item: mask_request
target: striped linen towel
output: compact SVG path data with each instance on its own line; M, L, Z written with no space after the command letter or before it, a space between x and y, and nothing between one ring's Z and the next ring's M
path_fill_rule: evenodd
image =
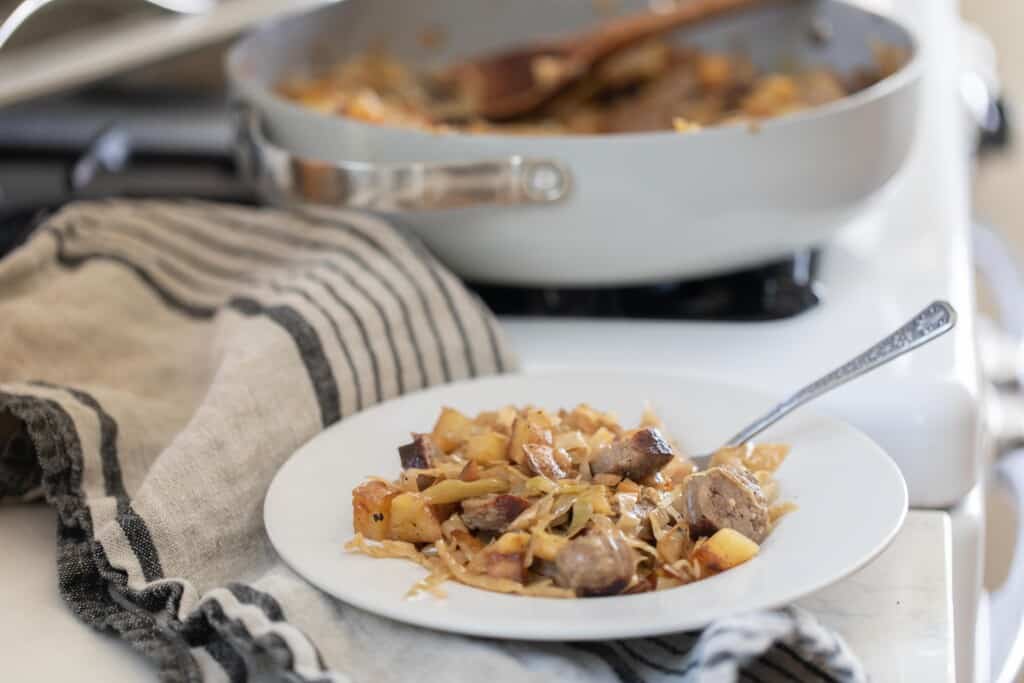
M556 644L487 641L427 631L386 620L330 599L290 572L271 549L262 526L262 498L275 471L297 447L328 425L371 404L421 387L512 369L515 361L491 313L417 243L378 219L356 214L275 211L192 202L114 201L72 204L39 227L28 242L0 263L0 499L25 501L42 497L58 511L59 590L74 613L98 629L119 635L151 658L165 682L239 683L262 671L290 681L478 681L484 671L490 683L529 680L590 681L858 681L865 675L842 642L805 613L791 608L728 619L696 634L606 643Z

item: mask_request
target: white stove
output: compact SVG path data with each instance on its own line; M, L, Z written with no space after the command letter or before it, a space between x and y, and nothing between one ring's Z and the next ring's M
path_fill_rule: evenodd
M970 226L969 195L973 140L962 95L961 27L954 0L860 0L877 10L892 12L910 24L922 41L925 69L917 139L908 166L868 213L853 222L818 256L816 286L821 302L799 315L767 322L706 322L633 318L503 317L503 323L527 371L589 367L611 367L706 376L751 386L781 397L836 366L880 339L936 298L951 302L959 313L958 327L950 335L824 397L812 408L845 419L871 436L897 461L907 480L912 507L947 511L952 522L957 681L990 682L986 599L982 590L984 491L990 460L981 409L984 391L976 355L974 282ZM187 137L193 145L184 156L206 159L231 140L229 128L216 116ZM186 192L212 188L227 198L241 192L231 180L196 176L186 165L174 169ZM34 123L49 115L29 108L20 115L0 117L0 138L28 139ZM151 130L167 131L165 111L149 113L133 137L144 140ZM59 166L42 169L59 195L66 172ZM130 180L145 192L157 186L137 172ZM73 117L78 125L107 116L101 111ZM170 174L162 169L153 176L165 187ZM24 182L24 169L16 168L10 177ZM992 640L1013 641L1012 632ZM5 180L0 160L0 191ZM737 416L737 428L748 416Z

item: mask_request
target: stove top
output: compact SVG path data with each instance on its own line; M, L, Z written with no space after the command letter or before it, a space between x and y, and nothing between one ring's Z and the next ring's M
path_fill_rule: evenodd
M780 320L798 315L818 305L821 300L817 277L820 254L819 250L809 250L779 261L748 269L706 278L644 286L574 289L509 287L469 284L498 315L520 316L622 319L690 320L748 322Z

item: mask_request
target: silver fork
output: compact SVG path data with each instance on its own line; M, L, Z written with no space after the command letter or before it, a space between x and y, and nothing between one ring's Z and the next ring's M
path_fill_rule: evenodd
M947 301L935 301L895 331L865 351L838 368L830 372L794 393L747 426L723 444L723 448L743 445L799 407L856 378L868 373L900 356L932 341L954 328L957 320L956 311ZM701 471L708 467L713 453L689 457Z
M0 25L0 49L4 46L19 27L38 11L56 0L23 0ZM207 11L216 4L219 0L143 0L169 11L184 14L199 14Z

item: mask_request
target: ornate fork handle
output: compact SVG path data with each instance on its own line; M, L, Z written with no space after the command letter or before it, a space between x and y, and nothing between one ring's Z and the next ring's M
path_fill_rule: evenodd
M803 404L890 361L943 335L956 325L957 315L953 307L945 301L935 301L900 328L848 362L798 391L730 439L725 446L736 446L745 443Z

